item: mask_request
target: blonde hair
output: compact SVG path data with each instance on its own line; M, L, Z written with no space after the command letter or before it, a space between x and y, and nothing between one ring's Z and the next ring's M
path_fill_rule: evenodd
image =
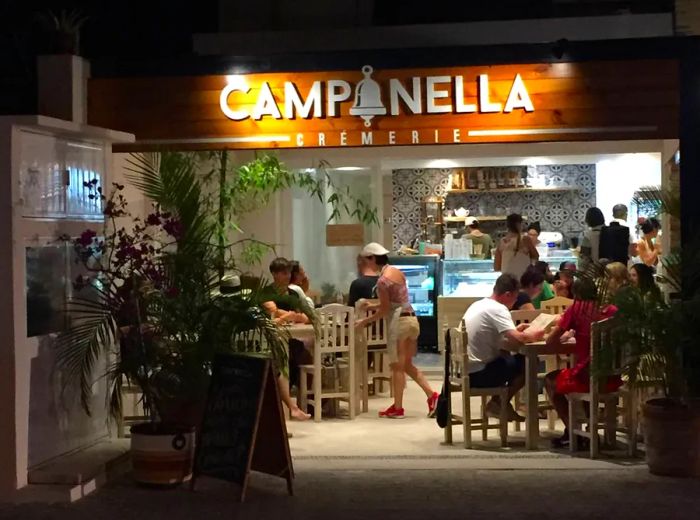
M607 294L608 298L613 298L619 289L629 284L630 281L628 268L622 262L612 262L614 263L607 264L605 268L605 272L607 279Z

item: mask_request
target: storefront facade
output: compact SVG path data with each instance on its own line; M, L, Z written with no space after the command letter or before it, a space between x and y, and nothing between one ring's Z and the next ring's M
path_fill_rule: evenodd
M692 173L700 164L700 154L696 146L700 130L700 64L697 57L698 40L688 38L597 42L561 42L541 45L399 50L264 58L199 59L194 62L125 65L95 64L89 86L89 123L135 133L136 143L114 148L118 151L173 149L261 149L433 145L442 144L679 139L682 162L681 193L685 201L700 185ZM700 212L691 202L683 205L683 235L689 238L700 224Z
M115 152L174 150L298 150L302 154L327 149L390 147L395 156L412 147L498 144L504 147L527 144L567 142L579 145L595 141L679 141L681 161L680 187L683 206L682 239L689 242L700 228L700 208L692 199L700 190L700 149L700 43L693 39L516 46L402 50L279 57L130 64L94 63L87 93L87 124L134 134L135 142L120 137L110 148ZM8 437L9 456L15 457L13 446L28 442L21 438L31 426L15 403L0 401L22 426ZM12 373L17 352L2 358L6 368L7 397L27 375ZM26 475L26 461L19 460L11 472ZM24 286L16 282L18 295Z

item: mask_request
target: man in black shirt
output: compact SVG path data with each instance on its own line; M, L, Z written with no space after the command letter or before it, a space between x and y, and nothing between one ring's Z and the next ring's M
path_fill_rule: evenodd
M375 288L380 274L368 265L367 259L358 254L357 263L358 278L353 281L350 286L348 300L348 306L354 307L357 301L361 299L371 299L376 298L376 293Z

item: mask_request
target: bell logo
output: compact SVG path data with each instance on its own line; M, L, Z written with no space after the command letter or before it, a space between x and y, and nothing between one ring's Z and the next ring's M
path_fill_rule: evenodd
M377 115L385 115L387 111L381 99L381 90L379 84L370 77L373 72L373 68L369 65L364 65L362 71L364 78L356 86L354 105L349 110L350 115L361 117L364 121L364 127L370 127L372 118Z

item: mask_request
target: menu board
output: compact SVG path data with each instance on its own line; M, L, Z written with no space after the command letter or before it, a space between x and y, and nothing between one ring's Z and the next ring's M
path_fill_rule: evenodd
M199 433L195 463L195 477L192 484L193 489L197 475L205 475L239 484L241 488L240 501L244 500L250 471L255 470L273 474L287 479L290 495L292 491L291 480L293 473L285 425L274 372L269 357L250 355L221 355L216 358L213 365L211 382L203 421Z

